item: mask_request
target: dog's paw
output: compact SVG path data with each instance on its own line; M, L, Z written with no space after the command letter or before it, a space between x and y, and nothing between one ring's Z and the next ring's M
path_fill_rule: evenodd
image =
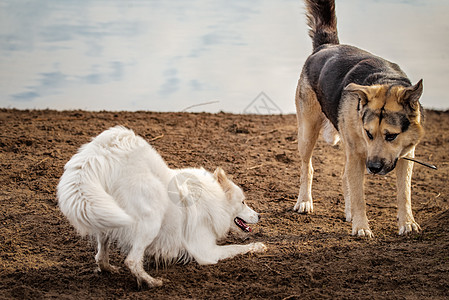
M354 228L353 226L352 234L353 236L370 238L374 238L374 236L372 232L369 228Z
M154 278L150 276L143 278L140 280L139 279L137 280L138 288L140 291L142 288L143 281L148 288L152 288L161 287L163 284L163 280L159 278Z
M106 265L102 265L95 269L95 273L110 273L114 274L119 273L120 269L120 267L113 266L113 265L108 264Z
M151 280L151 285L148 283L147 283L149 287L159 287L163 285L164 281L163 279L159 278L153 278L152 282Z
M266 245L260 242L255 243L251 244L250 252L252 253L263 252L267 251L267 249Z
M414 222L406 223L405 225L401 226L399 226L399 235L406 235L412 233L419 233L421 230L421 228L419 224L413 221Z
M305 213L305 214L314 212L313 211L313 202L311 201L305 201L305 202L298 200L293 209L293 210L298 212L299 213Z

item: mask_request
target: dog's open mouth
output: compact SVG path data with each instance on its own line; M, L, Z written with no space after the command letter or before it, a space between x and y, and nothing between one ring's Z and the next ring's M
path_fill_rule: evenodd
M251 232L252 230L250 226L248 226L244 220L238 217L237 216L234 220L234 222L242 231L247 232Z

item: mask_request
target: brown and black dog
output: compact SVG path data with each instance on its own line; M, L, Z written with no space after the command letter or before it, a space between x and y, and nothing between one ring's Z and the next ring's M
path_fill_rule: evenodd
M343 176L346 221L352 221L352 235L374 237L368 225L364 195L364 173L365 169L372 174L384 175L396 168L397 181L398 226L400 235L419 231L420 227L414 220L411 207L411 182L413 163L401 157L414 157L415 147L423 136L422 117L423 110L419 102L423 89L422 80L413 85L398 65L353 46L339 44L336 25L335 5L334 0L305 0L310 36L313 42L313 52L306 61L299 80L296 95L296 102L298 125L298 145L302 163L299 195L294 210L303 213L313 212L313 204L311 192L313 173L311 155L322 127L325 140L331 144L336 144L341 137L345 153L345 166Z

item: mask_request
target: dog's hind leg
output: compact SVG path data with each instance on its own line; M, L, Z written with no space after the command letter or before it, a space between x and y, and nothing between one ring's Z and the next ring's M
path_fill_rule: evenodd
M349 190L349 185L347 176L346 172L343 172L342 179L342 183L343 193L345 205L345 214L346 222L351 222L352 220L351 204Z
M147 248L154 240L158 234L160 229L162 220L157 216L153 215L149 216L145 216L150 220L147 224L138 225L145 229L146 235L137 234L134 240L131 248L125 260L125 264L136 278L139 290L142 286L142 282L146 283L150 288L155 287L162 286L163 282L161 279L154 278L149 275L144 269L143 264L144 255Z
M113 273L118 272L119 268L114 266L110 265L109 260L109 237L103 233L99 233L98 235L97 233L97 253L95 257L98 267L97 271L104 272L109 272Z
M337 130L336 130L334 126L329 119L325 118L325 119L323 122L323 132L322 134L325 141L329 144L333 146L334 146L340 141L340 137Z
M412 211L411 206L411 180L413 168L413 162L402 159L399 159L396 166L397 186L397 195L398 215L398 219L399 235L407 234L413 232L419 232L421 229L418 223L415 222ZM409 155L414 158L414 148Z
M142 282L145 282L150 288L155 287L162 286L163 283L161 279L154 278L149 275L144 269L143 264L144 255L145 251L147 245L141 244L138 245L134 245L125 260L125 264L129 269L134 276L136 277L139 290L142 286Z
M300 213L308 213L313 212L313 202L311 193L313 176L312 153L323 124L324 116L315 94L310 86L305 80L302 74L299 82L296 97L296 101L298 128L298 146L301 162L300 186L298 199L293 209L294 211L298 211Z

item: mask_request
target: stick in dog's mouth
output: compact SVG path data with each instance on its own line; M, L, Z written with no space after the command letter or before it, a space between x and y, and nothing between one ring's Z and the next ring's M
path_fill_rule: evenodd
M420 161L414 158L406 157L402 157L402 159L403 159L415 162L432 169L437 170L437 167L434 165Z

